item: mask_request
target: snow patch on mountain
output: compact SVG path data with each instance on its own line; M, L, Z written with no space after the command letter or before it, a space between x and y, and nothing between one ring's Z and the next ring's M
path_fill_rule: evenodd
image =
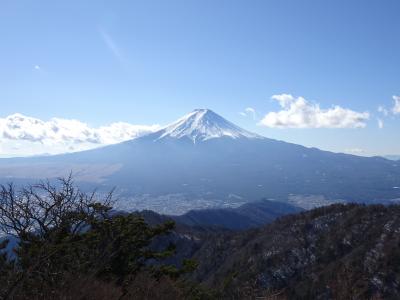
M237 139L241 138L254 139L262 139L263 137L245 130L235 125L212 111L208 109L197 109L179 119L175 122L158 131L158 136L157 140L163 139L168 137L177 139L188 138L194 142L204 141L215 138L226 137Z

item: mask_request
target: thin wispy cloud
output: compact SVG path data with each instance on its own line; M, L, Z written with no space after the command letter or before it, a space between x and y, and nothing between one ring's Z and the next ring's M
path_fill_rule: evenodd
M38 65L34 65L34 69L37 70L41 70L41 67Z
M270 112L264 116L260 123L261 125L272 128L362 128L366 127L366 122L370 116L368 112L359 112L345 108L343 108L337 105L327 109L321 108L319 104L310 102L302 97L295 97L289 94L281 94L279 95L273 95L271 99L278 102L282 109L276 112Z
M400 114L400 96L393 95L395 96L392 97L394 101L394 105L392 109L393 114Z
M378 118L377 120L378 126L381 130L382 129L384 128L384 123L382 119Z
M240 112L239 114L245 117L249 117L250 116L254 121L256 118L256 111L255 109L251 107L246 107L244 111Z
M400 114L400 96L393 95L392 98L393 102L394 102L392 107L390 108L389 109L384 106L379 106L377 110L381 114L382 118L377 118L378 128L383 129L384 127L384 119L385 119L390 116L394 116Z
M378 108L378 112L382 113L384 116L388 116L389 112L384 106L379 106Z
M116 59L121 63L122 63L126 60L125 59L121 49L117 44L110 34L102 28L99 28L99 32L102 38L102 39L107 47Z
M366 153L367 152L363 149L359 148L351 148L349 149L345 149L345 151L343 152L356 155L362 155Z

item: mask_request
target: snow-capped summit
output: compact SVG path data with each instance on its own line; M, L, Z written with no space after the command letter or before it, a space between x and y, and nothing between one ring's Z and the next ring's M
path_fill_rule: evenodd
M263 137L245 130L228 121L219 115L208 109L195 109L195 110L186 115L157 132L158 137L157 140L163 139L169 137L178 139L186 137L190 139L195 143L200 141L204 141L215 138L225 137L229 137L234 139L243 138L251 139L256 138L258 139Z

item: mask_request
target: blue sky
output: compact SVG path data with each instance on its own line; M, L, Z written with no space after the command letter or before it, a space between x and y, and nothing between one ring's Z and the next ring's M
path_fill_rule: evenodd
M0 117L5 125L7 117L16 113L46 122L53 118L79 120L92 129L118 122L147 125L168 123L196 108L210 108L235 123L247 129L269 137L339 152L345 151L365 155L400 154L399 130L400 126L400 115L395 109L395 95L400 96L400 32L400 1L313 1L309 0L301 1L172 1L6 1L0 1ZM261 122L267 114L287 110L272 95L292 94L294 103L302 96L307 102L305 113L315 113L317 105L323 114L337 106L349 112L369 114L357 128L333 128L329 125L281 126L279 127L319 127L315 128L276 128L277 121ZM34 146L20 134L13 138L3 136L0 148L0 155L21 154ZM257 114L242 115L246 108L253 108ZM378 128L378 118L383 122L383 128ZM34 147L42 147L37 140ZM274 115L280 118L286 115Z

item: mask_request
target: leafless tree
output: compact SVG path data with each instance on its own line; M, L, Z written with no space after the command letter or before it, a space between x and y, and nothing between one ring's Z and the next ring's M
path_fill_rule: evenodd
M58 180L60 187L53 185L48 181L43 182L23 188L19 191L16 190L13 184L3 185L0 186L0 232L9 236L13 236L17 238L24 237L32 233L39 236L47 236L54 230L69 230L73 233L81 231L91 219L105 217L112 205L112 191L101 201L97 200L95 192L88 194L81 191L74 186L71 174L68 178L59 178Z

